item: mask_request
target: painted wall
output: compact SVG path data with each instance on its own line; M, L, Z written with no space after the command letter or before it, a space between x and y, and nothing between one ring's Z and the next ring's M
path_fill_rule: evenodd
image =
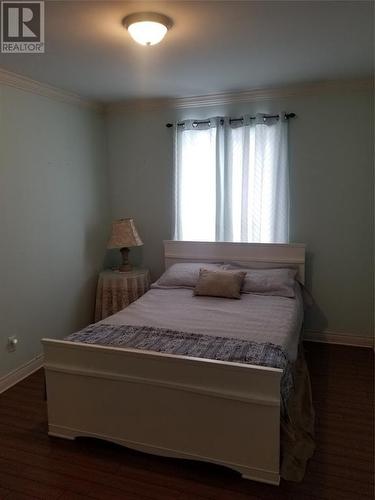
M133 259L151 268L153 278L157 278L163 270L162 240L171 238L172 214L172 141L173 129L167 129L164 123L185 118L202 118L219 115L239 116L243 113L290 111L299 116L290 123L291 218L291 241L306 243L308 250L307 282L317 304L307 313L307 328L313 330L339 332L371 337L373 330L372 324L373 232L372 224L373 204L373 107L371 91L355 91L351 90L322 95L285 98L272 101L262 101L225 106L185 110L167 109L112 111L107 117L112 213L114 217L134 216L145 245L141 250L132 250Z
M62 337L92 321L95 290L98 270L102 268L109 221L108 189L104 121L97 112L77 106L59 102L4 86L0 87L0 377L29 361L41 352L40 339L45 336ZM16 335L19 340L17 351L10 353L6 350L7 336Z

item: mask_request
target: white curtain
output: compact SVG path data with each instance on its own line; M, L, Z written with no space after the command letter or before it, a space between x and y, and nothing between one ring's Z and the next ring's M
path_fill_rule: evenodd
M201 123L190 120L185 121L183 126L175 126L175 209L174 238L180 240L203 241L273 242L289 242L289 188L288 165L288 122L284 113L280 113L279 118L272 118L259 114L255 117L244 116L242 121L231 121L227 118L215 117Z

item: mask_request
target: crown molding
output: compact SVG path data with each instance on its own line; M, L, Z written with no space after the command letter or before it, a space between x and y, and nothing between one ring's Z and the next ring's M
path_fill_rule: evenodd
M15 88L27 92L49 98L61 102L80 106L93 109L97 111L102 111L103 107L95 102L87 100L76 94L68 92L58 88L26 77L0 68L0 84Z
M93 109L99 112L116 112L136 110L171 109L182 109L206 107L248 102L268 100L291 97L317 95L327 93L360 91L373 89L374 83L372 79L343 80L321 82L280 87L250 89L236 92L223 92L198 96L171 98L158 98L130 99L110 103L105 105L85 99L77 94L68 92L64 90L0 68L0 84L4 85L62 102Z
M354 80L325 81L316 83L268 88L258 88L235 92L224 92L197 96L177 98L164 98L132 99L123 101L113 102L105 106L105 112L112 112L134 110L149 110L161 108L169 108L180 109L205 107L239 103L244 102L251 102L301 96L310 96L328 93L360 91L373 89L373 79L358 79Z

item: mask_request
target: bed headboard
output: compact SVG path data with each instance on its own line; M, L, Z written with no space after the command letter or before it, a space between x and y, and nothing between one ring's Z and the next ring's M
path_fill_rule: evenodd
M223 242L203 242L166 240L164 243L164 256L166 269L175 263L182 262L235 262L252 267L262 268L277 267L294 267L298 269L298 278L302 284L305 280L305 244L245 243Z

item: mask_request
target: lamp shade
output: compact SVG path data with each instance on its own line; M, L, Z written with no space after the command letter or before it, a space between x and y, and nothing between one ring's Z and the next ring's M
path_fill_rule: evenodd
M139 246L144 245L139 235L135 226L134 220L131 218L126 218L113 221L112 224L111 235L107 245L108 249L120 248L129 247Z

